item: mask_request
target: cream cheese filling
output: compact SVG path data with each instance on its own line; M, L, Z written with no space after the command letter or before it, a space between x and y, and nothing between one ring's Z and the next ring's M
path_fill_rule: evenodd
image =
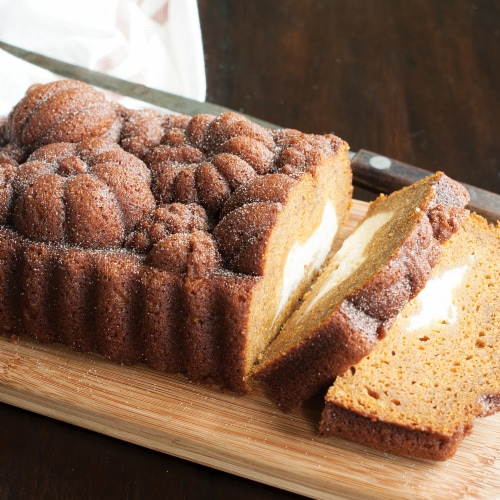
M302 243L295 242L288 254L284 269L280 303L277 308L274 320L278 317L291 296L305 276L308 269L310 273L319 269L328 255L335 236L338 230L338 218L334 207L331 201L327 200L323 212L322 218L320 224L308 240Z
M416 297L416 313L411 316L407 319L406 331L413 331L438 323L454 324L457 319L457 311L453 299L454 290L461 285L469 266L465 265L457 268L450 269L439 276L430 279Z
M306 307L305 314L325 295L332 289L343 281L350 275L366 260L367 256L365 250L372 238L379 229L393 217L393 211L388 211L376 214L364 220L361 224L344 242L338 252L335 254L329 267L332 271L331 275L323 284L319 291L312 296Z

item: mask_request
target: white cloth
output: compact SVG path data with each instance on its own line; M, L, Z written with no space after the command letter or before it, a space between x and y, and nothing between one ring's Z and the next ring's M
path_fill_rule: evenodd
M25 49L151 87L203 101L206 93L206 82L202 40L196 0L0 0L0 40ZM0 50L0 116L7 114L15 103L19 101L32 83L44 83L55 80L58 76L27 63Z

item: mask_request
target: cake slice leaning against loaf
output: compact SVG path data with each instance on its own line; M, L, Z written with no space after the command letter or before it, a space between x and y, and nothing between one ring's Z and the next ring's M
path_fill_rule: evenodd
M490 226L480 217L472 213L457 233L444 246L443 256L424 289L400 312L387 336L367 357L336 380L328 392L320 426L321 434L327 436L335 435L386 451L401 455L438 460L450 459L465 436L470 432L475 418L500 411L500 316L496 310L500 297L500 227Z
M253 372L254 379L265 382L270 397L282 411L289 411L321 389L326 387L339 375L366 356L386 333L394 318L401 310L423 287L441 254L441 245L457 230L467 213L468 194L465 187L439 172L388 196L381 195L369 208L365 218L330 261L305 297L301 305L286 322L278 336L264 353Z

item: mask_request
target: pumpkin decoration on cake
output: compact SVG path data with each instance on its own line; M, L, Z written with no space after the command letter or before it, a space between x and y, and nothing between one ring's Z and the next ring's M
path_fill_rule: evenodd
M12 110L9 115L5 127L5 135L9 146L4 152L17 161L22 161L37 147L56 142L78 142L91 137L105 137L116 142L119 136L122 118L119 112L119 106L106 99L103 93L98 91L88 84L74 80L62 80L44 84L35 84L28 89L25 95Z
M88 139L79 143L52 143L37 149L15 172L11 179L13 203L13 225L20 234L34 241L49 243L66 243L87 248L112 248L121 246L127 233L154 208L155 202L150 189L150 174L143 162L123 150L116 144L104 139Z

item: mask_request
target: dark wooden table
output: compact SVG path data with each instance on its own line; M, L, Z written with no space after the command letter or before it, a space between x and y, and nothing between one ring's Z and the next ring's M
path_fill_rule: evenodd
M280 125L317 133L335 132L349 142L352 149L365 148L431 170L439 169L460 180L500 193L500 0L247 0L199 0L208 78L208 100L240 110ZM5 405L0 405L0 499L43 499L118 498L137 499L216 498L261 499L294 498L292 494L109 438ZM371 195L363 191L356 191L358 198L369 199Z

